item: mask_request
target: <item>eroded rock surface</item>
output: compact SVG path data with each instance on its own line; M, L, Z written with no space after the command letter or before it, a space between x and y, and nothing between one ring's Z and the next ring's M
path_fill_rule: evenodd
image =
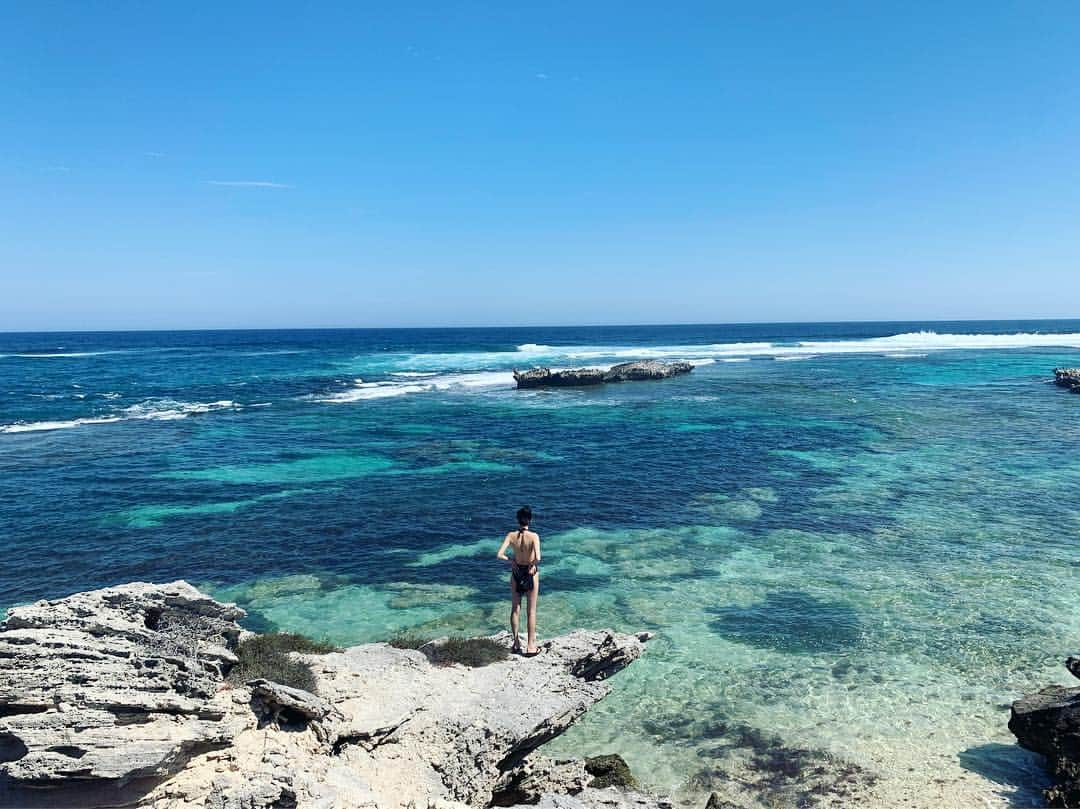
M606 631L578 631L547 641L535 658L517 657L479 668L435 664L422 653L374 643L328 654L300 656L314 671L317 695L260 679L237 687L223 681L233 663L242 610L212 600L183 581L165 585L132 584L13 609L0 633L0 807L152 807L156 809L356 809L360 807L484 807L500 792L544 801L549 790L574 793L588 806L646 806L619 792L589 789L583 761L552 761L533 751L559 735L610 690L605 680L640 656L645 638ZM494 637L509 648L508 633Z
M1049 806L1060 807L1080 806L1080 689L1053 685L1017 700L1012 705L1009 727L1023 747L1046 756L1048 770L1058 783L1045 792ZM1068 669L1075 674L1079 668L1075 658L1069 658Z
M230 744L239 727L228 719L227 698L218 693L224 672L236 660L231 651L241 628L235 623L244 613L239 608L214 601L183 581L166 585L130 584L12 609L0 630L0 773L15 781L32 784L56 784L68 781L105 780L122 784L133 778L167 775L180 769L191 755Z
M514 377L519 389L551 387L577 387L631 381L663 379L693 371L693 365L687 362L663 362L656 360L644 360L618 364L606 370L595 368L588 368L557 370L553 371L548 368L535 368L525 371L514 371Z
M1066 388L1074 392L1080 392L1080 368L1060 368L1054 370L1055 380L1055 384Z

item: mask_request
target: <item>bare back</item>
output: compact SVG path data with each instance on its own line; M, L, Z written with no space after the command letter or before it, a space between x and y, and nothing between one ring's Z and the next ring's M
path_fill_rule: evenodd
M537 561L537 550L539 543L539 535L526 529L521 531L512 531L508 533L505 540L513 550L513 557L515 562L520 565L534 565Z

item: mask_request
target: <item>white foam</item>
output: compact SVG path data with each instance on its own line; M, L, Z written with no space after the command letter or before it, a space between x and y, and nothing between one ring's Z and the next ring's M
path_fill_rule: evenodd
M95 352L32 352L9 354L0 354L0 358L80 358L107 355L108 354L125 353L121 351L99 351Z
M670 359L712 358L724 361L731 359L741 360L756 357L786 357L841 354L874 354L887 355L916 352L923 355L931 351L958 350L1002 350L1044 347L1080 348L1080 333L1053 334L1045 333L981 334L956 334L921 331L880 337L844 340L807 340L788 343L748 342L640 347L622 346L589 346L566 349L565 356L572 359L586 360L639 358Z
M62 421L21 422L0 426L0 433L17 433L68 429L84 425L112 423L122 421L124 417L116 416L95 418L84 418Z
M190 403L164 399L162 400L150 400L125 408L117 413L102 416L73 419L31 422L18 422L6 425L0 425L0 433L14 433L48 431L67 429L88 425L107 424L130 420L161 420L165 421L181 419L193 415L228 409L237 409L241 407L231 400L221 400L209 403Z
M464 389L514 387L513 373L509 371L485 371L480 372L438 375L424 375L422 381L401 382L392 380L371 382L367 382L357 379L354 387L344 391L324 396L309 397L317 401L331 403L344 403L395 397L409 394ZM397 377L405 374L392 374Z

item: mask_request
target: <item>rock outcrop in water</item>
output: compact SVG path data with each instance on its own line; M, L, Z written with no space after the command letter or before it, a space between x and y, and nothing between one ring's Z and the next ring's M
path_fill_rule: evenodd
M1066 388L1074 392L1080 392L1080 368L1059 368L1054 370L1055 380L1055 384Z
M597 368L566 369L553 371L548 368L536 368L521 372L514 370L514 376L518 389L550 387L577 387L619 382L663 379L687 373L693 370L693 365L687 362L663 362L655 360L645 360L623 363L612 367L605 371Z
M0 632L0 806L55 807L137 806L158 809L331 809L404 806L481 807L524 800L561 807L659 807L657 800L626 791L591 788L585 761L553 761L534 751L561 733L610 690L605 680L641 655L644 637L583 629L548 641L536 658L515 657L480 668L435 664L421 652L372 643L328 654L302 656L315 675L317 695L263 680L236 687L226 683L244 611L212 600L183 581L165 585L130 584L12 609ZM509 646L507 633L495 637Z
M1044 793L1051 807L1080 807L1080 687L1075 688L1053 685L1013 702L1008 726L1023 747L1045 756L1048 771L1058 783ZM1080 659L1071 656L1065 664L1070 672L1080 678Z

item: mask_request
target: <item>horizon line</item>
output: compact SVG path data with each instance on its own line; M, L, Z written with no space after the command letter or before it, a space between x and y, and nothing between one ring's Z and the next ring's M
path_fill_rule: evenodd
M377 331L535 329L636 328L808 325L891 324L994 323L1043 322L1080 322L1080 316L1072 317L950 318L868 320L862 319L699 322L599 323L567 324L512 324L401 326L281 326L209 327L158 328L154 327L78 329L30 329L0 330L0 334L109 334L142 333L250 332L273 331Z

